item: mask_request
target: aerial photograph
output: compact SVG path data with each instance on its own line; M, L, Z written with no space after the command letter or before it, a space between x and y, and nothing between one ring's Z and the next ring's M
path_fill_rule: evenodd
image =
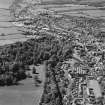
M0 0L0 105L105 105L105 0Z

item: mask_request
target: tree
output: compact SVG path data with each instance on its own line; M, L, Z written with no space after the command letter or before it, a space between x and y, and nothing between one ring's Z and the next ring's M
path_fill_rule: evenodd
M36 74L36 69L37 68L33 67L32 72L34 74Z
M4 32L3 34L2 32L1 36L5 36Z

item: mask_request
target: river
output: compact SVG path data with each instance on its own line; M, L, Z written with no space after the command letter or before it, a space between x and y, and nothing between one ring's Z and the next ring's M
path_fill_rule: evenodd
M21 34L18 30L18 27L14 26L11 22L7 22L13 19L11 18L10 14L10 11L8 10L10 5L11 5L13 0L0 0L0 46L6 44L14 43L14 42L18 41L22 41L26 40L25 36ZM4 35L6 36L1 36L2 33L6 34Z

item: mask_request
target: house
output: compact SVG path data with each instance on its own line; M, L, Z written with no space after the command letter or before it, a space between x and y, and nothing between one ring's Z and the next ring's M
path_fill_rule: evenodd
M82 65L76 66L75 64L72 71L69 71L70 74L75 77L78 76L79 77L83 77L87 75L88 73L88 68Z
M75 78L73 85L72 91L71 92L73 97L76 98L78 97L79 93L79 78Z

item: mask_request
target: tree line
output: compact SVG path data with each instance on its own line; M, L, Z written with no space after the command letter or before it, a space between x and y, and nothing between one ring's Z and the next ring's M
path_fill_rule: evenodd
M53 59L55 55L56 56L58 61L61 61L69 56L71 56L73 51L71 46L71 42L67 42L67 40L58 40L52 36L50 36L46 35L41 38L37 39L30 39L24 42L17 42L14 44L6 45L1 47L0 50L0 80L2 84L0 85L7 85L9 83L9 85L16 83L21 80L25 78L26 78L25 71L26 71L28 66L32 64L37 65L37 64L41 64L43 61L48 60L52 57ZM10 81L10 82L6 82L8 81ZM3 82L4 80L5 82ZM21 76L22 75L24 76Z

